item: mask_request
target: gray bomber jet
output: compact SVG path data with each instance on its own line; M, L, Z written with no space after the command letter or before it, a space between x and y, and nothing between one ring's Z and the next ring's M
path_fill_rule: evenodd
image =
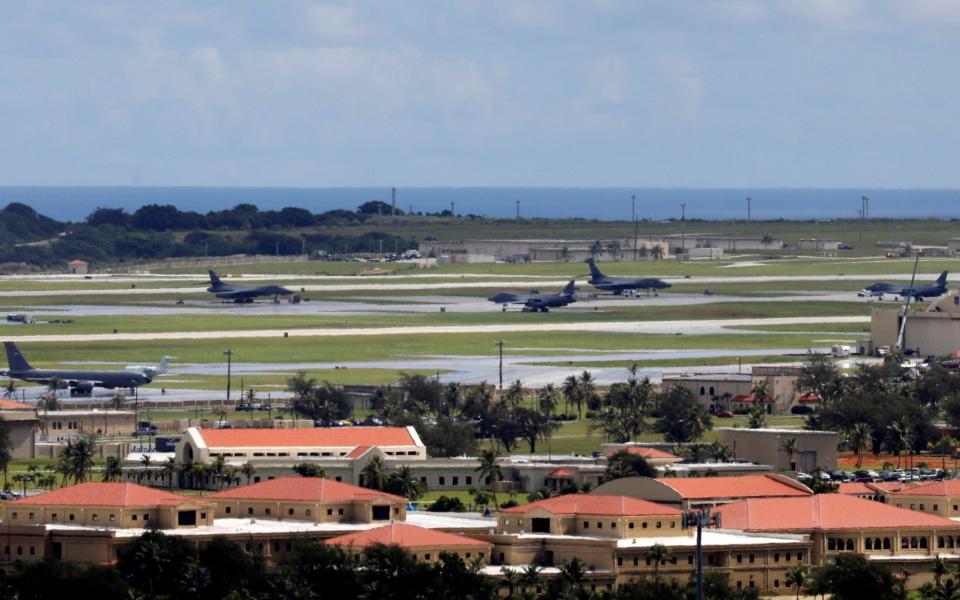
M667 283L660 279L651 277L645 278L638 278L604 275L597 267L593 259L589 259L588 262L591 274L591 276L588 282L595 287L601 290L613 292L616 295L622 295L625 290L642 290L653 291L655 295L659 289L664 289L672 287L671 284Z
M151 378L141 373L125 371L92 371L36 369L31 366L18 349L14 342L4 342L9 368L5 373L8 377L36 383L48 384L55 379L59 379L64 387L70 389L71 394L88 394L92 392L94 387L109 388L128 388L132 389L151 382Z
M932 298L941 296L947 292L947 278L948 272L944 270L933 284L917 286L912 288L897 284L882 282L875 283L868 286L858 293L859 297L876 296L883 300L884 294L892 294L906 298L908 295L917 301L921 301L925 298Z
M523 304L522 312L549 312L550 308L562 307L576 302L575 293L575 281L571 280L559 294L542 294L533 289L529 294L519 294L511 292L501 292L487 299L492 302L503 305L512 304Z
M210 269L209 274L211 286L206 290L219 298L232 301L236 303L252 303L254 298L262 296L273 296L275 302L278 301L278 297L293 294L292 291L282 286L274 285L267 285L255 287L245 287L228 285L221 281L215 272Z

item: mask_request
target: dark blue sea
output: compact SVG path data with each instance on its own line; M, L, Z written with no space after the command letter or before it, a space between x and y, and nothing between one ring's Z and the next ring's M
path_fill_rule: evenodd
M902 189L822 189L542 188L465 188L397 188L397 207L403 211L436 212L450 208L452 201L456 213L503 217L516 216L516 201L520 201L520 214L524 217L577 217L607 220L631 220L632 195L636 195L637 217L657 219L681 218L681 204L686 204L686 218L712 220L747 218L747 197L752 198L752 219L828 219L857 218L862 196L869 197L870 218L933 217L944 219L960 218L960 190ZM333 209L352 209L369 200L391 201L391 188L281 188L143 187L0 187L0 206L16 201L30 205L39 212L60 220L80 221L97 207L123 208L130 211L149 203L172 204L182 209L203 212L228 208L240 203L252 203L263 209L279 209L286 206L302 207L317 213Z

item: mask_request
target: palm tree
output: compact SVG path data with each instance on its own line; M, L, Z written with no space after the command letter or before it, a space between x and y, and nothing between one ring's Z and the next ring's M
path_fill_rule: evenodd
M646 261L648 257L649 251L647 245L643 245L638 248L637 252L640 259Z
M218 489L222 489L226 471L226 465L224 457L220 455L208 466L209 472L217 483Z
M780 442L780 450L788 456L788 462L791 471L796 471L796 465L792 457L799 452L799 443L797 438L786 438Z
M583 403L587 403L588 407L597 396L595 380L590 371L584 370L580 376L578 386L578 392L575 397L578 409L578 418L582 418L582 407Z
M941 585L942 579L948 570L946 562L943 558L936 557L933 564L933 569L932 569L935 581L935 585L938 589Z
M591 257L595 259L603 253L604 247L603 243L598 240L591 243L590 248Z
M609 254L615 259L613 260L620 261L622 258L622 247L619 241L615 240L607 244L606 249Z
M121 481L123 476L122 466L120 460L115 456L107 456L101 479L105 482L110 482Z
M751 393L754 397L757 405L765 406L771 399L769 384L768 380L759 380L752 386Z
M895 447L898 460L897 466L898 470L901 466L901 454L904 449L908 449L912 439L909 424L902 418L893 422L888 428L888 437L890 444Z
M488 481L493 498L496 510L499 511L499 506L495 487L497 482L502 479L502 472L498 463L498 456L493 450L484 449L479 458L479 466L475 469L480 479Z
M797 591L797 600L799 600L800 594L808 578L809 571L805 565L797 565L788 570L786 577L786 585L789 587L795 587Z
M586 564L579 558L575 556L572 560L564 562L560 568L560 577L565 587L569 591L579 587L584 581L586 574Z
M509 600L513 600L516 598L515 593L519 578L514 570L506 567L502 572L500 583L501 586L507 588L507 594L506 598Z
M666 559L669 553L667 548L661 544L654 544L646 551L645 558L648 559L653 564L654 570L654 579L659 582L660 579L660 566Z
M855 453L857 457L856 468L858 469L862 466L863 458L863 453L866 447L870 445L872 439L870 426L866 423L861 422L853 425L847 433L847 442L850 447Z
M363 487L375 490L383 490L386 482L386 475L384 466L380 456L373 456L367 464L361 471L361 476L363 480Z
M249 486L252 478L256 472L256 469L253 463L247 460L240 468L241 473L246 477L246 481Z
M540 567L531 563L523 570L520 576L520 584L522 592L527 592L532 589L535 590L541 586L543 581Z
M656 244L651 248L650 252L652 260L661 260L663 257L663 248L660 244Z
M169 489L173 489L173 482L174 476L177 471L179 466L175 457L169 457L162 465L163 476L167 479Z
M762 407L757 403L750 411L748 419L748 428L753 429L762 429L766 427L766 414Z
M719 440L716 440L709 445L709 453L714 460L718 462L725 462L729 461L732 455L731 448Z
M424 494L424 485L420 480L413 476L410 467L405 465L390 475L387 483L392 493L398 494L410 500L417 500Z
M565 415L569 414L569 405L572 403L577 403L576 397L577 397L579 390L578 381L576 375L570 375L564 380L561 392L564 398L565 406L564 413Z
M126 397L124 393L120 389L116 389L113 394L111 398L111 407L115 410L121 410L126 402Z
M538 405L540 412L549 418L553 413L555 411L558 404L558 394L553 384L548 384L538 391Z
M774 240L773 236L768 232L763 235L761 239L761 246L767 247L773 244Z
M208 476L210 472L210 469L208 465L204 463L187 463L191 465L191 479L192 487L196 489L201 486L205 485Z
M569 249L567 246L563 246L560 250L560 255L559 253L560 259L564 262L569 262L571 258L571 254Z

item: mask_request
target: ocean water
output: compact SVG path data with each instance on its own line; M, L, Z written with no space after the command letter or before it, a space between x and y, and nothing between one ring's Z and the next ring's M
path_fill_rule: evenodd
M687 219L716 220L747 217L747 197L752 198L752 219L830 219L857 218L862 196L869 197L870 218L933 217L944 219L960 218L960 190L902 189L823 189L541 188L397 188L397 207L404 211L437 212L452 207L459 214L474 214L495 217L515 217L518 200L522 217L593 218L605 220L630 220L634 194L638 217L656 219L680 218L685 203ZM123 208L130 211L148 203L173 204L181 209L203 212L228 208L240 203L252 203L263 209L279 209L286 206L302 207L317 213L333 209L352 209L369 200L391 201L391 188L282 188L144 187L0 187L0 206L16 201L30 205L39 212L60 220L80 221L97 207Z

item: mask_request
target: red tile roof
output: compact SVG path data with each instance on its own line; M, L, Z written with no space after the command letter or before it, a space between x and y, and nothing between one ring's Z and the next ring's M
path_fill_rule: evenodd
M221 491L206 497L210 499L273 500L330 502L350 501L354 500L369 501L380 499L405 503L406 499L399 496L348 484L325 478L307 477L282 477L245 486Z
M802 403L817 403L821 401L821 397L817 394L813 393L806 393L799 396L798 401Z
M355 448L346 455L347 458L358 458L362 456L372 448L368 445L360 445Z
M621 449L631 455L641 456L648 459L677 459L677 456L669 452L650 447L636 446L627 446ZM616 451L611 451L607 453L608 457L616 453Z
M910 495L939 496L960 496L960 480L945 480L943 481L934 481L906 486L902 485L898 488L889 490L892 495Z
M0 410L33 410L36 408L31 405L5 399L0 399Z
M774 498L750 499L718 507L715 511L719 514L722 527L750 531L802 531L858 529L887 529L917 527L925 527L941 529L960 529L960 523L938 516L894 507L886 504L842 494L820 494L801 498Z
M743 476L696 478L664 478L656 480L673 489L685 499L740 498L779 497L790 496L808 496L811 492L804 491L799 483L796 487L765 475L747 475Z
M372 446L408 446L415 445L415 441L406 427L334 427L330 428L286 429L200 429L199 434L209 448L240 447L260 447L267 448L290 447L354 447L363 445Z
M877 491L866 484L862 482L842 482L838 484L838 493L848 495L874 495Z
M7 505L17 505L40 506L46 505L57 506L73 505L78 506L99 506L138 507L168 505L178 505L184 503L207 503L202 499L183 496L143 486L135 483L103 482L87 482L8 502Z
M501 510L500 512L510 514L525 514L535 509L539 508L558 515L578 514L589 515L622 516L671 515L681 515L681 510L674 508L648 501L625 496L615 496L584 494L568 494Z
M324 544L333 545L352 546L361 548L373 545L397 545L405 548L434 547L463 547L492 546L489 543L467 537L424 528L404 523L392 523L392 524L368 530L348 534L325 540Z
M550 472L546 477L557 478L576 478L576 473L569 469L563 468L559 468Z

